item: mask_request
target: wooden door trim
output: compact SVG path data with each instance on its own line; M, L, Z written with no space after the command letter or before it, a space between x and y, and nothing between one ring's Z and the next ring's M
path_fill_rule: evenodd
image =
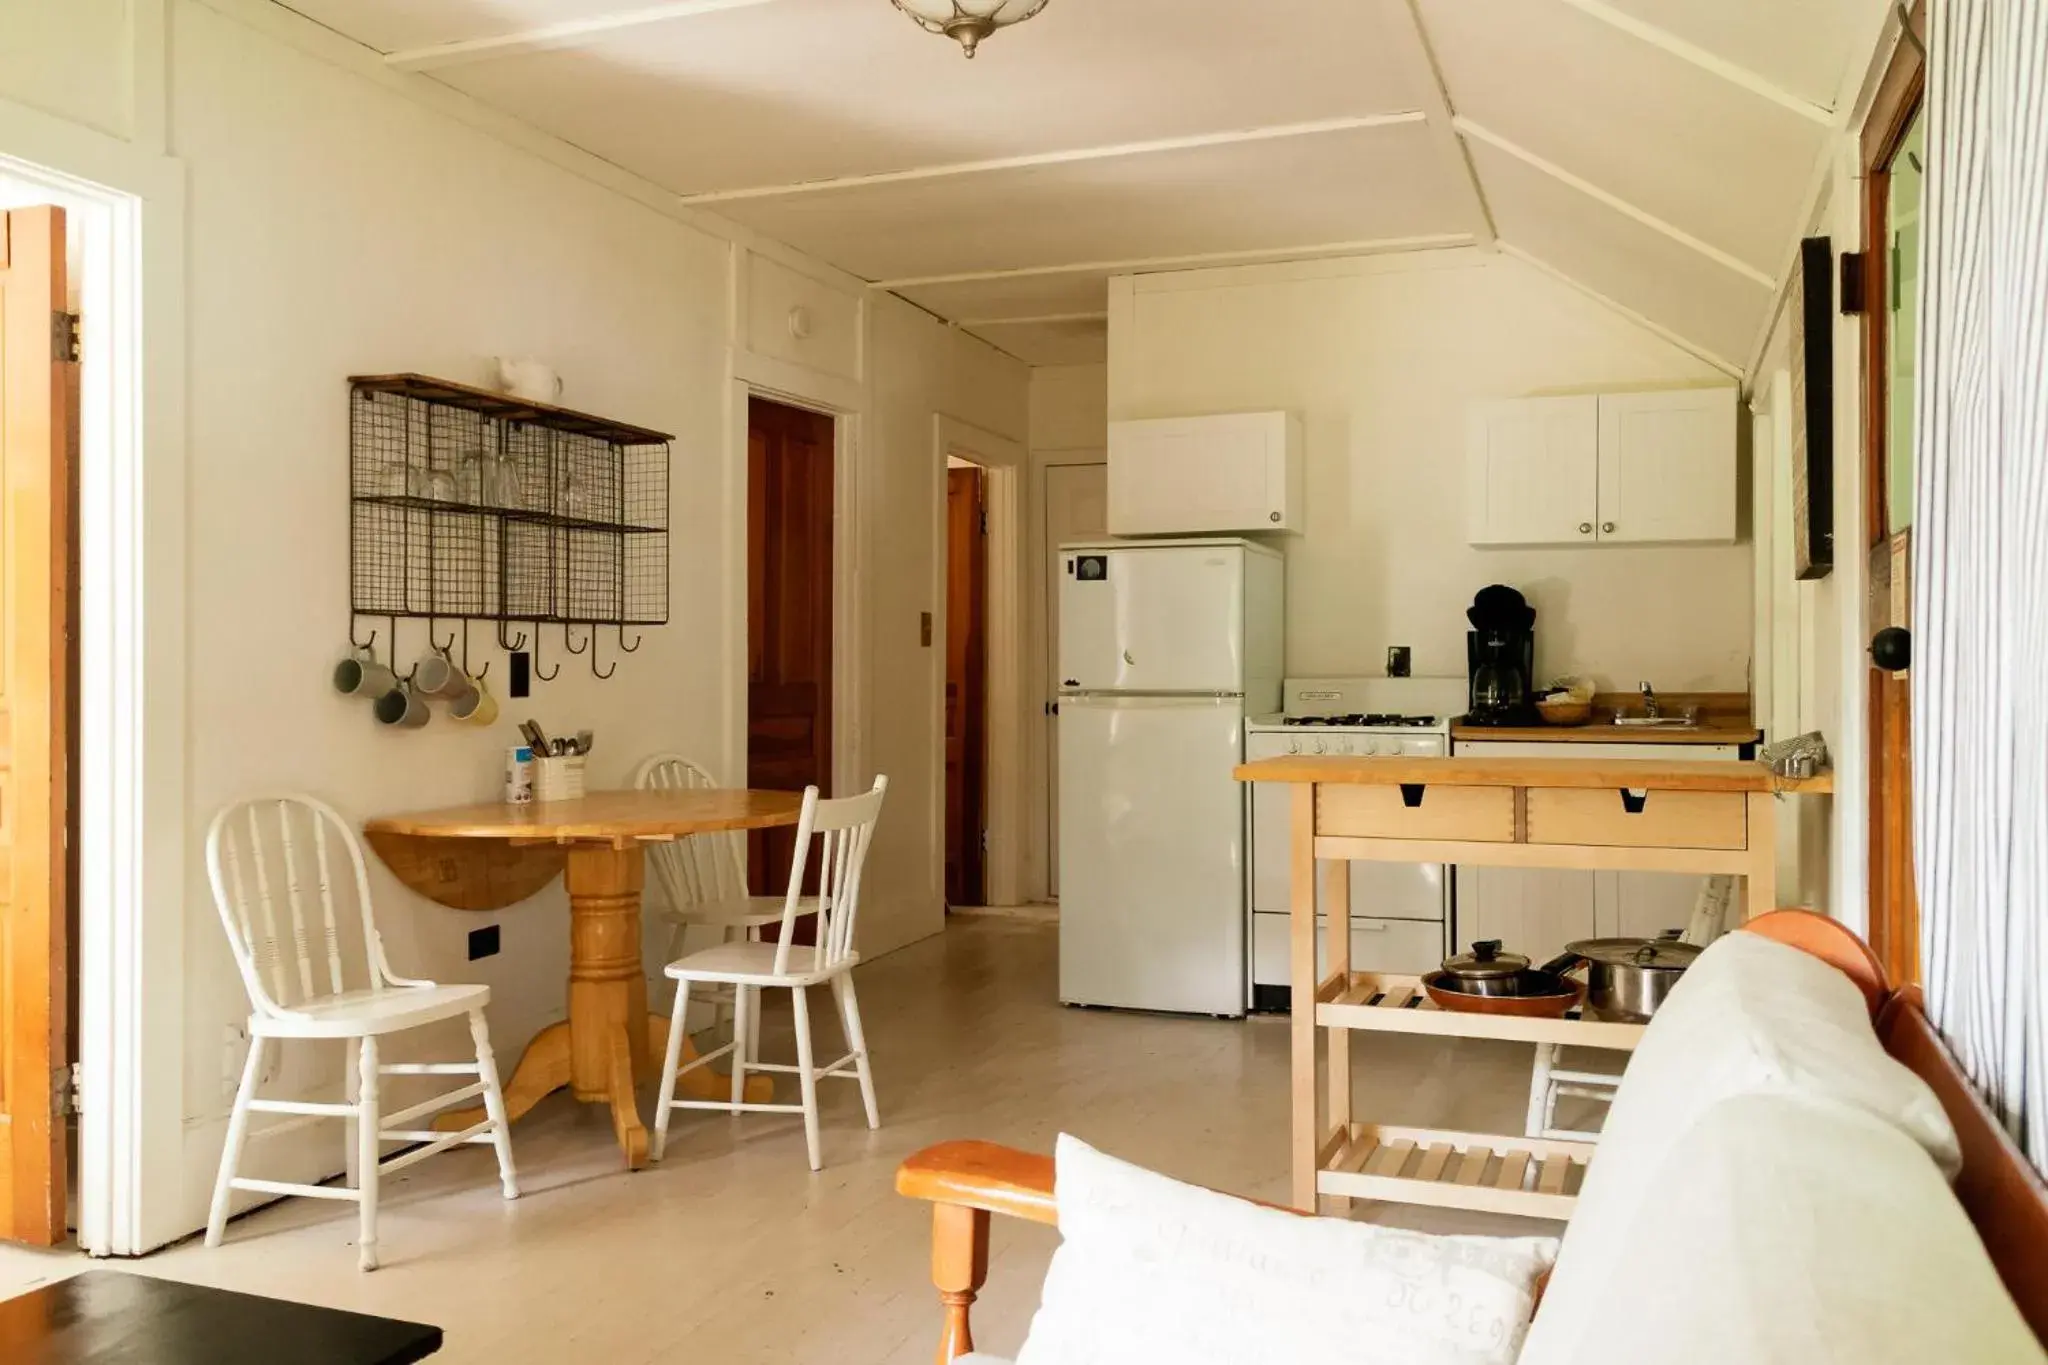
M987 760L987 582L988 578L987 505L988 470L973 464L947 470L947 591L944 607L946 623L946 686L949 694L954 686L952 629L956 613L963 613L968 623L960 688L962 756L958 773L962 784L961 886L955 887L950 869L954 854L951 816L954 797L954 767L949 753L946 771L948 905L981 905L987 902L986 853L985 842L989 768ZM954 489L959 476L971 473L973 478L962 486L971 489L971 506L956 510L953 506ZM952 704L948 697L945 743L952 744ZM957 558L963 549L958 536L968 536L965 566ZM958 511L964 509L969 525L961 526Z
M0 350L7 404L0 412L6 459L4 508L7 606L21 610L19 619L0 619L5 635L4 693L8 843L4 851L5 941L0 946L0 1100L6 1121L0 1155L0 1237L51 1246L65 1238L69 1142L52 1081L69 1063L67 932L71 708L70 647L74 619L72 493L78 448L72 405L78 365L52 346L52 315L68 306L65 211L46 206L0 213L0 263L13 294L0 318L7 342Z
M1855 547L1867 574L1891 532L1885 491L1888 475L1888 335L1890 166L1923 103L1925 66L1920 45L1903 37L1897 43L1875 93L1859 138L1860 167L1864 175L1862 205L1864 294L1862 364L1863 495L1860 534ZM1911 881L1909 807L1886 799L1887 752L1900 741L1894 734L1908 705L1904 682L1879 671L1865 659L1866 865L1869 939L1895 981L1918 982L1917 901ZM1866 645L1873 628L1868 590L1853 608L1860 614L1859 640ZM1907 19L1923 44L1926 31L1925 0L1917 0ZM1909 754L1901 762L1900 780L1910 780Z
M1023 443L942 412L933 416L931 523L934 547L929 591L932 604L944 602L946 558L943 552L946 505L943 473L950 453L984 469L984 497L988 512L987 683L987 771L1000 775L1022 775L1026 761L1027 698L1037 694L1024 677L1027 655L1023 553L1027 454ZM1026 816L1024 783L1010 776L987 784L984 818L990 839L984 865L984 885L990 904L1016 904L1022 901ZM931 821L942 858L944 773L943 716L934 713ZM928 670L933 697L942 701L945 681L944 612L935 609L934 644Z

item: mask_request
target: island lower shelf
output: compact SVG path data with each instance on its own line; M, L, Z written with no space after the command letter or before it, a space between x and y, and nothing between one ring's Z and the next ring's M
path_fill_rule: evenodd
M1318 1196L1373 1199L1561 1220L1569 1217L1595 1147L1594 1143L1352 1122L1335 1122L1317 1145L1313 1191ZM1632 1052L1646 1025L1569 1017L1537 1018L1443 1009L1428 997L1418 977L1349 971L1324 978L1316 992L1315 1025L1333 1039L1330 1054L1349 1092L1348 1033L1353 1030L1473 1038Z
M1378 1200L1561 1220L1568 1219L1595 1148L1590 1144L1353 1122L1333 1132L1318 1162L1316 1190L1319 1195Z

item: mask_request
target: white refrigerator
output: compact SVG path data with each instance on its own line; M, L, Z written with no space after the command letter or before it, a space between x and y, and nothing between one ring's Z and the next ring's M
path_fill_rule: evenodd
M1276 550L1241 539L1075 543L1060 547L1059 670L1060 999L1065 1003L1232 1017L1246 1013L1245 885L1248 799L1231 771L1242 758L1245 714L1277 707L1282 665L1283 559Z

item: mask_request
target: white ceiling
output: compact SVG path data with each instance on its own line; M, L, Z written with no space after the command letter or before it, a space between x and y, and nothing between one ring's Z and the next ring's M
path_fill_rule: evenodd
M989 38L974 61L876 0L279 0L332 29L728 217L898 293L1037 365L1102 359L1109 274L1190 264L1494 242L1551 270L1735 372L1749 364L1812 197L1847 73L1859 72L1884 23L1886 0L1052 0L1037 18Z

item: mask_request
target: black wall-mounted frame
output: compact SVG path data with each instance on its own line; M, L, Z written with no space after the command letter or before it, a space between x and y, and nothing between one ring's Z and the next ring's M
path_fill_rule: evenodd
M1791 304L1801 310L1800 353L1790 360L1801 369L1804 401L1793 417L1803 423L1804 447L1803 498L1794 509L1804 520L1796 529L1796 577L1808 580L1828 577L1834 565L1833 347L1835 266L1829 237L1804 238L1800 244L1801 294Z
M588 654L594 675L608 678L616 667L599 668L596 627L615 627L619 652L639 648L637 627L665 624L668 618L668 512L671 435L414 373L350 378L351 613L355 616L495 622L500 647L517 650L541 625L561 626L565 653ZM579 646L569 638L573 626L590 627Z

